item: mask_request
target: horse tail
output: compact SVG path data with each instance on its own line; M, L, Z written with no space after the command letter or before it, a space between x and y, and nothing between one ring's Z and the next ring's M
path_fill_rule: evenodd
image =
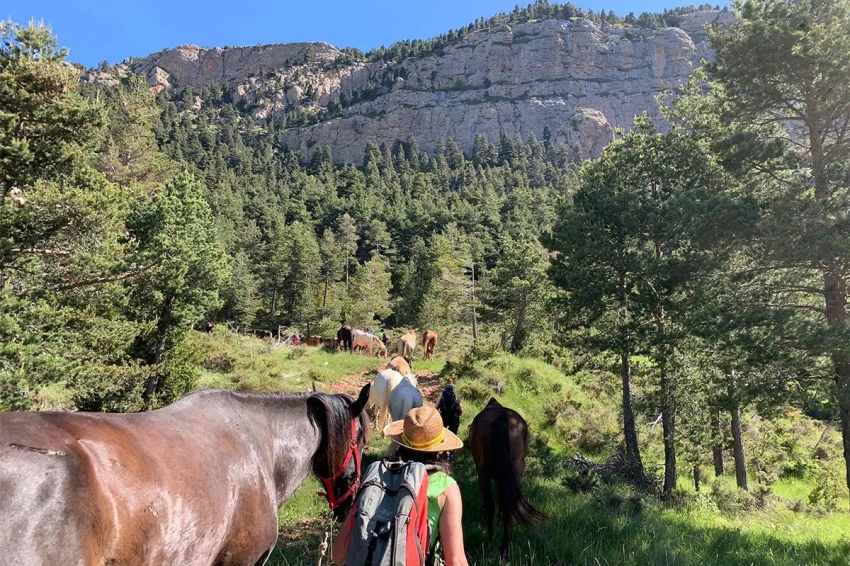
M501 415L493 421L491 432L491 452L495 465L494 476L499 506L499 513L504 524L508 525L513 523L528 527L533 525L545 518L544 514L531 505L522 491L514 464L514 458L520 456L514 453L510 436L510 425L508 415Z

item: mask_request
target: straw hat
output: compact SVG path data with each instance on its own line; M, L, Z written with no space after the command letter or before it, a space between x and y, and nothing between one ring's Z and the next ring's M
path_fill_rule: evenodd
M421 452L439 452L457 450L463 446L463 442L453 433L444 427L442 419L438 411L429 405L410 410L403 421L396 421L386 426L384 432L392 441L406 448Z

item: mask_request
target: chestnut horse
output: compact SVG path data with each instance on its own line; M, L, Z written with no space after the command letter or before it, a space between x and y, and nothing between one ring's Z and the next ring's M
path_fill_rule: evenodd
M474 459L483 500L482 515L491 537L493 528L494 506L490 484L491 480L495 481L500 517L503 524L503 534L500 547L500 557L506 561L508 553L510 528L514 524L529 526L544 518L543 514L533 507L522 492L519 482L525 468L525 459L528 449L528 425L521 415L513 410L502 406L495 398L491 398L487 405L473 420L469 428L469 439L468 444Z
M397 371L402 375L405 376L411 373L411 369L410 365L403 357L396 355L391 360L387 367L388 367Z
M424 359L428 360L432 359L435 347L437 343L438 338L438 334L436 330L429 329L424 332L422 340L422 344L424 352Z
M0 553L4 565L127 565L258 566L265 564L278 538L278 510L312 471L323 482L330 505L338 519L345 516L352 504L360 473L360 452L367 439L369 423L363 410L370 393L367 384L356 399L340 394L239 393L226 390L202 390L160 410L133 414L26 412L0 414Z

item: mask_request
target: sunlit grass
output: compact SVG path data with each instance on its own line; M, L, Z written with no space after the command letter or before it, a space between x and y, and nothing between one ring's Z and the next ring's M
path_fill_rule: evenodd
M311 388L313 381L330 384L346 376L375 370L386 361L366 356L302 345L296 347L289 345L279 345L272 341L238 335L224 330L211 334L193 333L194 344L205 352L205 359L202 365L202 373L199 383L199 387L221 387L260 391L305 391Z
M688 470L682 469L679 488L692 494L686 507L670 508L655 497L634 493L628 486L601 483L595 491L575 494L560 479L567 466L566 459L578 451L601 460L620 439L616 392L597 375L586 373L567 375L543 361L502 354L475 362L472 371L456 383L465 407L460 434L465 441L468 424L491 396L524 414L537 441L528 458L528 472L523 482L530 500L550 517L546 522L529 532L518 530L511 542L511 565L613 565L829 565L850 564L850 514L839 512L815 514L790 510L794 501L807 502L816 480L783 478L773 485L775 496L768 509L733 513L720 512L710 497L713 476L704 479L701 495L696 497ZM280 346L258 339L222 333L192 337L207 352L202 385L261 390L307 390L314 380L328 384L375 370L383 361L362 356L323 351L319 348ZM280 510L281 538L268 563L275 566L317 565L320 545L333 526L319 483L311 476ZM464 536L471 565L498 564L499 534L490 539L479 520L481 500L471 456L463 450L457 457L454 474L461 487L464 504ZM364 466L382 456L389 442L375 432L364 457ZM413 370L438 373L446 369L444 358L427 361L414 358ZM658 431L642 422L640 434L642 444L659 444ZM660 464L660 451L651 445L644 455L648 466ZM729 472L718 485L734 486L734 476ZM850 505L845 495L838 504L843 511ZM454 380L449 370L442 379ZM819 428L809 426L815 437Z

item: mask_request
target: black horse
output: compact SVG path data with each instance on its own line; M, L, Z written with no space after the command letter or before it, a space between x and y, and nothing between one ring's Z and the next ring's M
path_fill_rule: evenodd
M344 325L338 330L337 334L337 338L339 347L350 352L351 352L352 339L353 337L352 335L353 327L349 325Z
M503 533L500 549L500 558L507 560L510 530L513 523L529 527L546 517L531 505L522 492L519 482L525 467L525 459L528 449L528 425L521 415L514 410L503 407L495 398L491 398L487 405L473 420L469 429L469 445L476 467L481 492L483 499L482 516L491 537L493 532L494 506L490 484L491 480L495 481L500 515L503 525Z
M260 393L207 390L194 393L170 406L155 411L133 414L26 412L0 414L0 555L6 565L176 564L198 566L261 566L266 562L278 538L278 510L312 471L323 483L329 503L339 520L348 513L359 482L361 451L367 440L368 420L363 409L370 393L366 384L355 401L349 395Z

